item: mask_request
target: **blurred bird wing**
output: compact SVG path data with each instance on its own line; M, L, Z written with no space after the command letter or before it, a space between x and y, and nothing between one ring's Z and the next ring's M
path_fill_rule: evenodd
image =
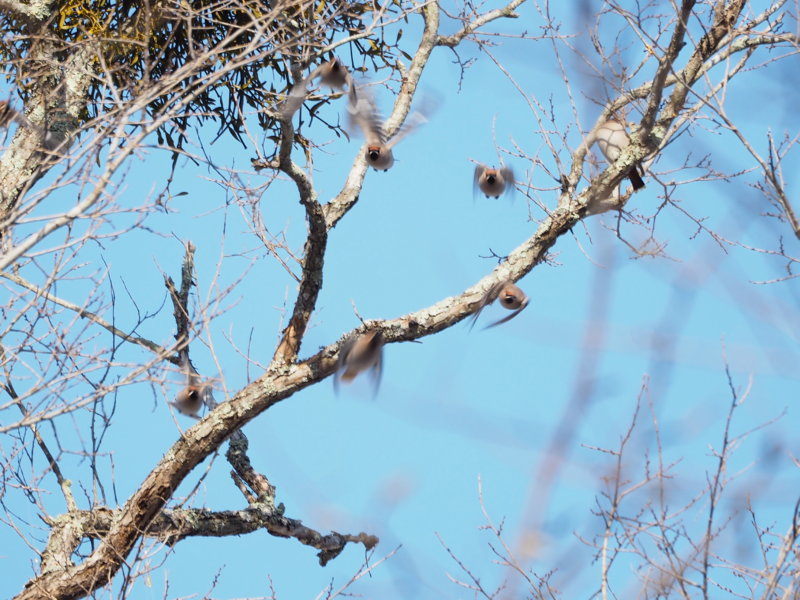
M352 349L356 338L352 336L343 342L339 351L336 370L334 373L333 382L335 394L338 394L340 381L343 373L346 367L347 356L348 356Z
M502 167L499 171L504 181L505 185L504 194L508 194L513 192L515 188L515 178L514 173L511 167Z
M370 370L370 376L372 381L373 391L373 398L376 397L379 390L382 377L383 363L383 348L380 347L375 361Z
M320 83L338 89L343 89L344 85L352 86L352 79L346 66L335 56L314 71L319 74L320 79Z
M359 127L362 131L368 145L384 145L386 141L383 129L381 116L377 110L375 103L373 99L365 87L361 86L351 85L348 95L348 109L350 125Z
M429 120L420 112L414 112L407 118L405 123L392 137L386 144L386 145L389 150L401 140L420 126Z
M301 81L295 84L291 89L286 99L280 109L280 116L285 119L291 118L294 114L302 105L306 99L309 93L308 87L313 80L317 77L325 65L316 68L306 77Z
M474 171L473 182L473 196L475 197L479 196L482 192L480 188L481 180L484 173L488 166L481 164L477 164Z
M361 371L357 365L351 370L349 360L351 354L359 341L363 337L354 335L344 342L340 348L336 371L333 378L334 390L338 394L339 386L343 376L352 370L353 374L348 379L354 379ZM369 357L374 356L370 353L375 351L374 358L370 366L366 367L370 372L373 388L373 395L376 395L379 387L382 375L383 355L383 339L381 334L378 330L368 342L370 349ZM372 346L377 343L377 347Z
M528 304L529 300L526 296L522 302L521 306L509 315L484 327L486 329L505 323L509 321L515 317L521 312L525 309Z
M484 295L478 308L472 316L470 325L470 329L472 329L480 314L483 309L495 300L507 282L503 281L498 283L497 283L488 290Z
M473 180L474 188L477 190L482 175L487 167L484 165L479 163L475 165Z

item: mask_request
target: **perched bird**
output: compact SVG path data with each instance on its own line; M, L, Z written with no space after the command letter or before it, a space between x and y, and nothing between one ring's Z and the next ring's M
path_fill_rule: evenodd
M380 382L384 339L381 330L371 330L359 335L354 336L344 342L340 350L336 373L334 375L334 389L338 391L339 381L350 382L363 372L370 369L374 389L376 393Z
M511 314L487 326L489 328L506 322L512 319L516 316L528 305L529 299L522 290L510 281L506 281L495 284L484 296L476 312L474 313L470 327L472 328L477 320L482 310L496 299L499 299L500 303L504 308L516 311Z
M374 101L365 88L350 85L348 107L351 125L360 127L363 132L366 142L365 156L367 163L376 170L387 171L394 163L392 148L404 137L427 120L420 112L414 112L407 118L405 126L389 139L386 135L383 126L382 119L376 108Z
M623 149L627 147L630 143L630 139L626 131L624 124L615 119L610 119L601 125L596 134L596 140L599 147L604 156L609 163L616 161ZM639 172L641 168L637 162L626 174L635 191L646 186Z
M505 193L513 189L514 177L512 169L508 167L503 167L498 169L479 164L475 167L474 176L474 188L479 190L488 197L498 198Z
M352 86L352 79L348 70L335 55L333 58L317 67L305 78L293 86L279 111L282 118L289 120L301 106L311 92L308 86L319 76L319 83L341 90L346 85Z
M190 363L186 353L182 353L181 360L181 366L186 376L186 386L180 390L171 404L180 412L185 415L195 417L201 410L204 404L210 404L207 402L211 396L211 389L209 385L203 382L194 370Z

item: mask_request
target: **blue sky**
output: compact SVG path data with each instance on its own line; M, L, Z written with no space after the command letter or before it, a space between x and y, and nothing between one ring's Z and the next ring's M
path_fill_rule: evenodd
M322 532L373 533L382 539L371 563L399 547L395 555L350 589L366 598L473 598L447 577L466 578L437 537L490 589L510 574L495 561L478 493L479 479L485 509L523 565L541 574L556 569L550 582L567 597L588 597L598 589L600 568L593 549L580 542L602 531L602 521L591 513L614 467L613 457L595 448L617 448L640 398L638 420L623 465L631 482L642 477L647 459L656 460L656 421L665 464L676 463L666 486L667 503L675 510L697 495L713 472L731 398L725 364L738 395L750 390L731 421L734 436L777 418L775 422L743 439L725 473L732 478L719 510L719 523L735 516L718 549L743 562L759 558L740 549L754 543L743 506L746 498L779 533L788 527L796 496L798 349L798 286L794 280L768 285L753 284L785 275L781 258L716 242L674 207L658 212L655 234L668 256L637 258L615 234L616 213L589 217L554 246L551 264L541 264L518 284L531 296L528 308L508 324L482 331L502 310L490 306L472 332L465 323L416 343L394 344L385 348L385 372L376 399L362 380L336 395L327 379L279 404L245 427L254 466L269 477L289 515ZM307 356L359 325L352 306L365 318L395 318L461 292L494 268L491 250L504 256L533 233L545 214L519 192L512 199L473 198L471 160L497 165L498 151L515 145L555 169L529 106L493 63L467 42L459 50L462 59L477 57L457 94L459 72L445 48L433 54L420 88L440 103L430 122L396 146L396 165L387 173L368 172L359 202L330 234L323 289L300 355ZM170 212L149 214L142 229L82 250L82 271L109 268L105 290L114 285L118 327L132 327L138 310L155 314L138 332L162 344L171 342L174 324L161 280L165 272L177 280L185 240L197 244L195 307L238 281L191 352L200 373L218 378L218 401L262 374L242 356L267 363L280 333L281 306L289 310L297 287L275 260L265 257L236 204L206 167L180 160L172 192L189 192L170 201ZM365 560L362 548L353 545L322 569L312 549L259 532L241 538L184 540L169 552L154 544L153 573L135 586L132 598L270 597L269 577L279 598L315 598L328 584L341 588ZM102 461L109 503L123 502L191 421L171 413L166 403L180 387L174 372L163 387L140 383L120 390ZM781 236L788 254L798 253L788 224L760 215L772 209L743 176L724 181L686 183L673 191L681 206L723 237L754 247L775 248ZM789 105L780 103L781 82L798 73L798 58L734 78L727 98L730 115L765 152L767 130L796 136L800 123ZM559 126L566 128L573 118L549 42L507 37L491 50L525 91L553 111ZM740 171L753 161L708 119L668 146L654 167L663 182L698 177L698 170L679 170L686 156L709 155L721 171ZM186 479L178 498L205 477L190 505L221 510L245 507L223 457L215 457ZM275 182L258 201L270 233L285 231L291 247L299 253L306 230L303 213L286 181ZM361 142L331 139L314 157L314 182L323 202L337 194ZM124 208L140 207L163 180L168 154L152 148L131 164L118 198ZM35 556L7 526L0 529L0 595L12 595L28 579ZM578 59L565 52L572 93L584 129L594 124L603 92ZM531 180L540 201L553 209L557 185L534 162L504 155L520 181ZM220 138L209 150L222 167L246 170L256 150ZM85 445L88 414L80 412L59 422L62 447L73 452ZM613 592L627 598L638 590L643 572L623 558L612 573ZM627 206L640 218L653 217L664 191L653 179ZM493 25L491 30L538 33L543 20L528 3L517 20ZM686 512L683 523L694 536L703 532L709 504L703 499ZM85 459L72 454L64 458L66 476L91 487ZM565 8L563 32L586 50L585 24ZM9 491L6 501L18 517L38 524L35 508ZM800 177L796 152L785 164L786 188L795 199ZM626 508L658 505L658 495L651 485L632 497ZM86 281L59 283L58 294L80 303ZM645 241L647 229L623 223L622 233L633 245ZM122 347L118 361L148 360L143 350ZM63 511L63 499L56 494L45 501L52 512ZM641 48L632 40L624 56L635 64ZM382 87L376 95L385 114L392 100ZM547 485L546 467L558 463L552 485ZM265 172L246 175L253 185L266 180ZM553 441L559 429L569 433L560 446ZM581 141L573 126L569 140L572 149ZM653 74L650 62L636 83ZM344 116L343 100L329 107ZM52 206L70 199L69 189ZM714 574L730 584L722 568Z

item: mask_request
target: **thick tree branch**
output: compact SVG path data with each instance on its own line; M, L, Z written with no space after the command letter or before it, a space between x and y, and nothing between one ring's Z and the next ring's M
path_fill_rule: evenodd
M144 533L145 537L160 539L170 547L189 537L224 537L244 535L263 529L275 537L296 539L303 544L317 549L320 562L323 566L338 555L348 543L361 543L368 550L376 546L379 541L377 537L365 533L345 534L334 532L323 534L303 525L301 521L284 516L282 507L255 504L243 510L213 511L205 509L168 509L161 511ZM48 573L73 567L71 557L84 539L102 540L111 530L120 511L101 506L85 511L75 511L59 516L51 521L52 530L42 557L42 573Z
M4 10L31 20L41 21L49 17L52 12L52 8L55 3L55 0L33 0L25 2L19 2L11 0L0 0L0 9Z
M92 527L68 520L73 514L54 521L50 542L42 560L43 572L24 589L18 598L77 598L95 591L116 575L142 535L155 535L171 543L190 535L229 535L265 527L272 535L289 536L320 549L323 563L339 553L349 540L372 547L378 540L365 534L324 536L282 516L281 507L275 508L274 489L266 477L254 471L246 455L247 441L237 430L277 403L334 372L342 343L352 332L300 363L296 357L322 282L323 259L329 232L355 203L367 168L361 151L339 196L323 208L319 204L308 175L291 161L291 126L286 122L279 156L280 168L295 181L309 224L302 280L292 318L267 372L193 426L176 442L121 509L92 511ZM650 100L643 122L642 133L622 156L576 197L564 191L556 209L541 224L534 235L518 247L494 271L457 296L447 298L428 307L391 320L369 322L360 329L379 329L388 343L415 340L447 328L475 312L486 292L500 281L518 281L544 260L556 241L578 223L593 200L606 197L634 161L661 146L659 138L683 111L689 88L707 68L708 62L730 33L743 5L741 0L717 4L714 26L706 33L680 76L670 74L683 42L686 22L694 2L686 1L667 53L653 82L646 87ZM201 510L164 510L178 486L196 466L228 439L232 439L228 456L237 478L254 491L249 509L217 513ZM422 7L426 27L419 48L405 77L387 127L391 131L399 127L407 115L421 73L435 45L450 45L447 38L438 38L438 7L433 2ZM97 537L101 542L81 564L73 565L70 558L85 534ZM576 153L570 178L579 179L582 159L588 145L584 144ZM493 10L460 31L462 39L488 20ZM679 83L662 112L663 90L672 82ZM646 136L651 129L655 137Z
M116 572L133 547L141 532L147 530L184 478L207 456L216 450L229 435L278 402L333 373L337 362L337 351L348 335L303 362L294 365L274 368L245 388L229 401L221 404L177 441L129 499L100 545L83 563L65 572L39 575L18 598L23 599L46 597L77 598L102 585ZM430 307L390 321L370 323L374 327L380 327L388 342L414 340L447 328L475 311L487 289L501 279L518 280L543 259L548 249L580 219L576 206L572 209L557 209L539 228L536 234L510 254L507 262L459 296L446 299Z

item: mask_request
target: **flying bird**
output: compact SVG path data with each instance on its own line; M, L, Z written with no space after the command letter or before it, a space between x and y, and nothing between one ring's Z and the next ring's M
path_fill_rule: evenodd
M472 328L477 320L479 315L483 309L497 299L503 307L509 310L514 310L513 313L487 326L487 328L502 324L512 319L516 316L528 305L529 299L523 291L513 283L509 281L504 281L496 284L491 288L487 292L483 297L477 310L472 317L470 328Z
M399 130L390 138L386 135L381 117L370 94L363 86L350 85L348 108L351 126L358 126L363 132L366 142L365 156L367 163L376 170L387 171L394 163L392 148L404 137L428 119L419 112L414 112L407 118L405 126Z
M630 143L630 139L623 123L618 120L611 118L601 125L597 131L596 138L597 143L602 153L608 162L612 163L617 160L623 149L627 147ZM626 174L630 181L635 192L636 191L646 186L642 178L640 172L641 166L636 162Z
M186 385L176 394L175 399L171 404L181 413L188 416L196 417L201 410L204 404L208 404L209 406L213 403L210 386L202 381L189 362L188 356L185 352L181 352L181 366L186 376Z
M341 91L346 84L352 88L352 79L348 70L335 55L328 61L317 67L305 78L293 86L279 111L281 117L289 120L302 105L310 93L309 87L315 79L319 77L319 83Z
M314 80L316 70L308 76L293 86L289 94L279 110L280 117L288 121L292 118L295 113L302 105L310 92L308 88L309 84Z
M352 78L346 66L335 56L327 62L317 68L316 71L320 78L320 83L339 90L343 90L345 86L352 86Z
M505 193L513 189L514 177L512 169L508 167L502 167L498 169L479 164L475 167L474 176L474 189L479 189L487 198L490 197L498 198Z
M374 392L378 389L382 370L384 337L380 330L372 330L352 337L344 342L340 350L336 373L334 375L334 389L338 392L339 381L351 382L361 373L369 370L373 380Z

